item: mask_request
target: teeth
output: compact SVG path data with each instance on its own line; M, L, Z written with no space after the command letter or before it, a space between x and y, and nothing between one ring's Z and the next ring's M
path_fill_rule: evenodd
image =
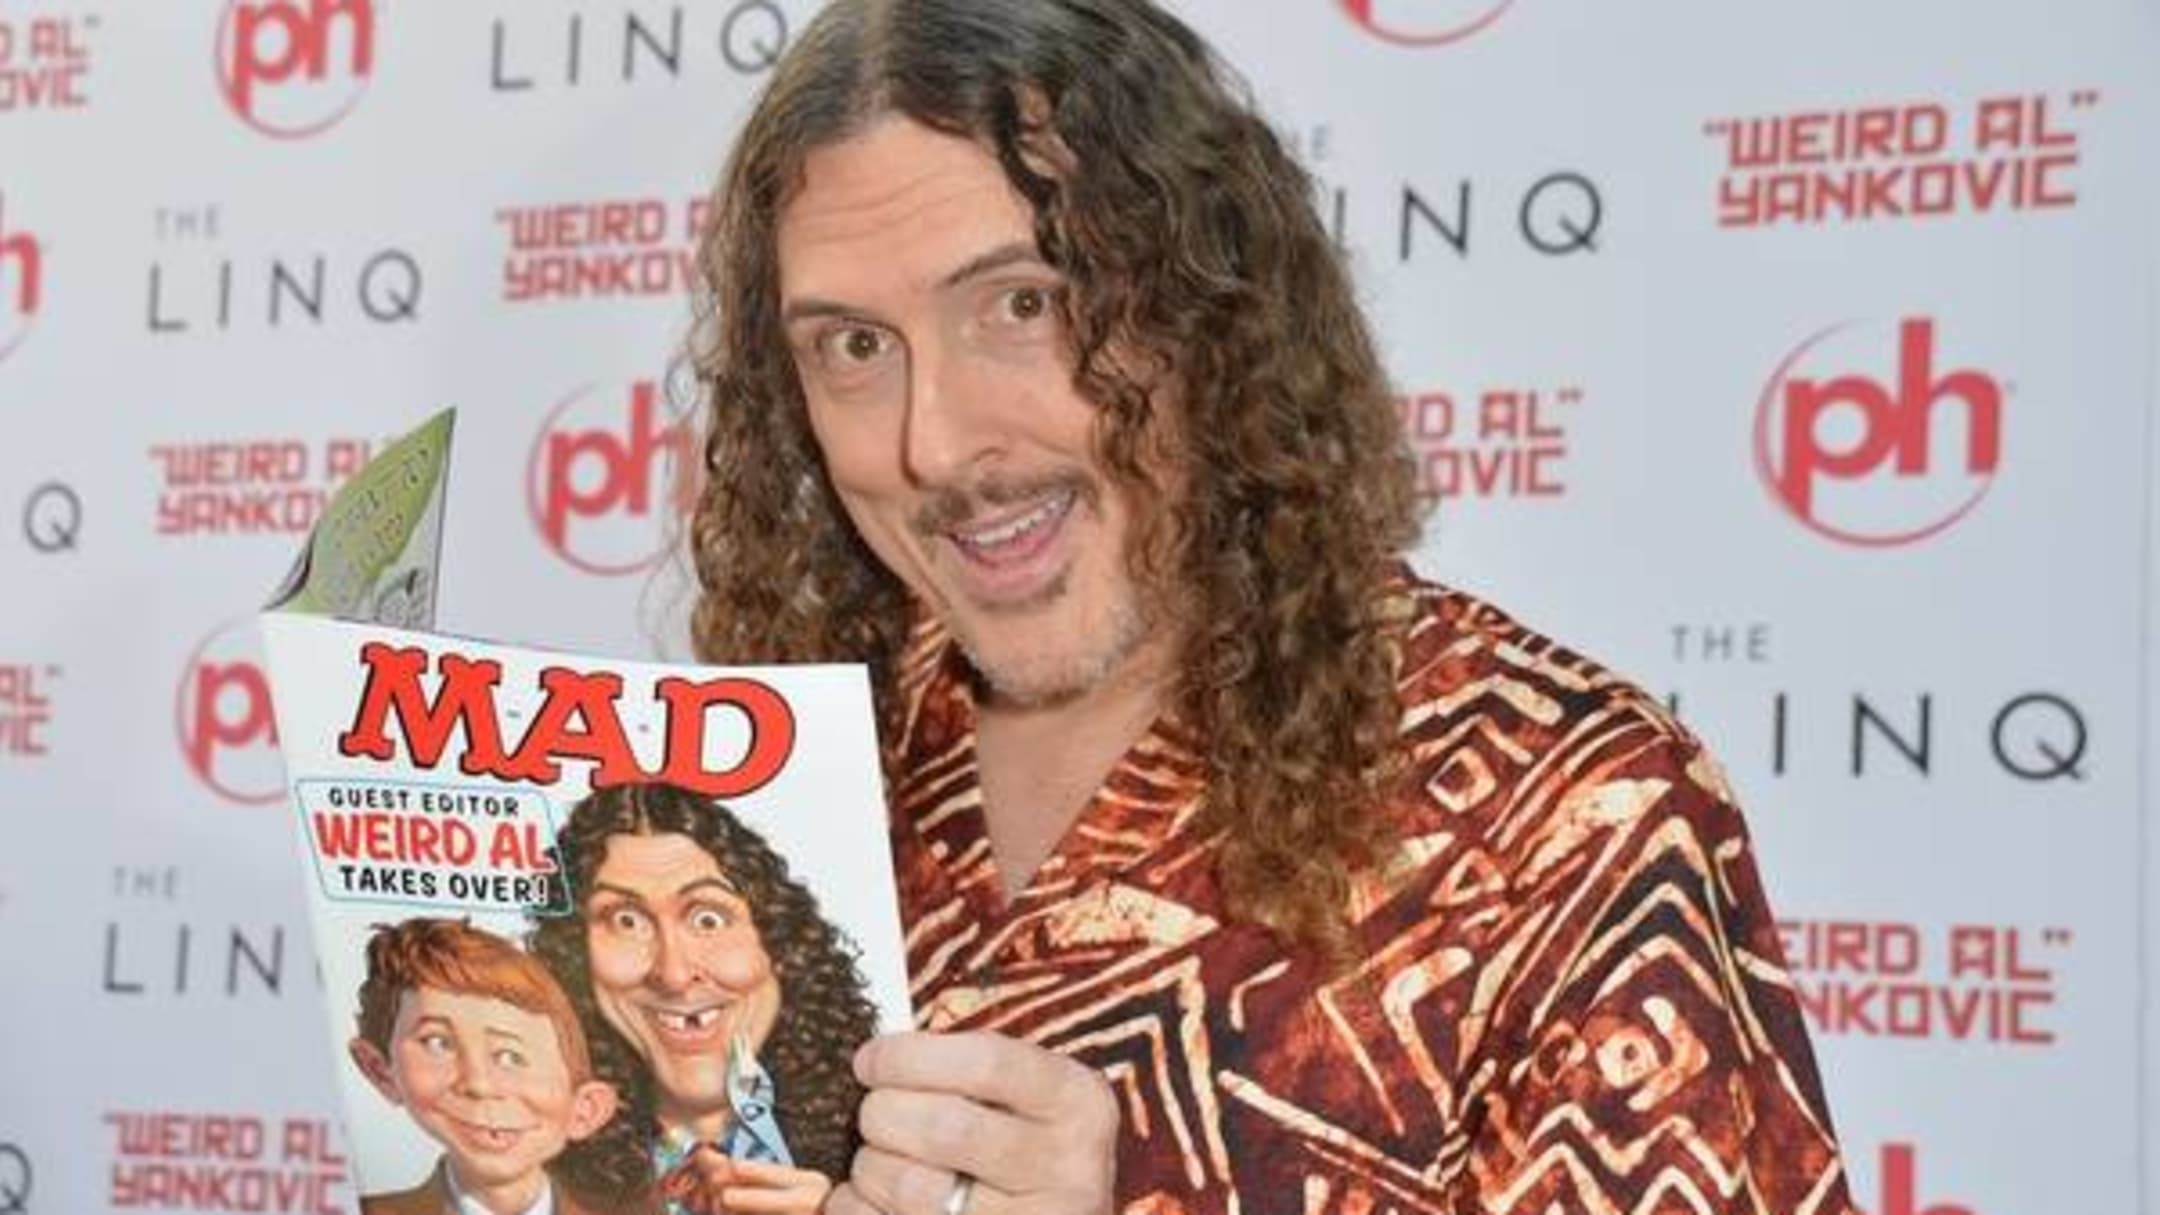
M680 1032L692 1032L704 1029L712 1025L717 1019L719 1011L716 1007L692 1013L679 1013L660 1010L655 1010L664 1027Z
M1070 492L1056 496L1024 515L990 529L965 534L963 538L970 546L991 547L1009 542L1048 523L1063 511L1070 501Z

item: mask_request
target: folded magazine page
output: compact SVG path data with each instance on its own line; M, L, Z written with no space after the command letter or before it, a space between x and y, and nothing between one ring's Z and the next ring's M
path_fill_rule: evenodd
M371 617L423 621L433 596L449 423L437 418L402 462L392 446L374 483L357 478L330 510L262 629L350 1148L364 1213L809 1210L848 1169L858 1094L849 1064L862 1040L909 1023L903 960L866 671L846 666L723 668L610 660L481 642L376 623Z

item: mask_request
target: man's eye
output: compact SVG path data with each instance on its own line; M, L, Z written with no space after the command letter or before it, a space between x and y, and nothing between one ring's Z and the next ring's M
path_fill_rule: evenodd
M452 1052L453 1048L450 1038L446 1035L438 1033L429 1033L419 1037L418 1041L424 1050L431 1054L438 1055L446 1055Z
M1012 319L1020 321L1032 321L1046 316L1051 310L1051 293L1042 287L1034 286L1021 286L1006 292L1004 298L1004 308Z
M728 928L732 919L724 912L717 908L699 908L693 912L690 918L691 927L704 932L715 932Z
M890 338L879 330L864 326L848 326L829 331L821 340L821 346L828 357L843 363L858 364L870 362L888 350Z
M634 909L621 908L608 913L607 920L610 928L619 933L628 934L636 934L644 929L645 917Z
M498 1049L495 1055L495 1059L498 1065L511 1068L523 1068L527 1061L523 1053L513 1048L505 1047Z

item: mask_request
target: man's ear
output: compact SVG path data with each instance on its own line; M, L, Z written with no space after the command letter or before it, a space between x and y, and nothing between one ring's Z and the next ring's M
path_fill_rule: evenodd
M349 1056L362 1074L383 1097L395 1105L403 1105L388 1059L375 1044L363 1038L355 1037L348 1044Z
M611 1084L597 1080L588 1080L575 1085L570 1117L566 1130L568 1139L572 1141L583 1140L605 1126L614 1116L618 1109L619 1099L616 1089Z

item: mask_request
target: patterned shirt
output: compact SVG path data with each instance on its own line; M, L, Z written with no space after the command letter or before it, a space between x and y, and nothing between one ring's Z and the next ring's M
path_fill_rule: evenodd
M1714 761L1644 693L1475 599L1403 577L1390 588L1413 609L1398 679L1406 777L1388 803L1396 854L1357 880L1349 912L1356 963L1332 974L1256 926L1227 919L1212 865L1216 840L1191 828L1206 782L1192 737L1161 721L1122 758L1026 888L1007 902L991 855L977 777L972 696L957 649L935 623L920 627L897 670L906 718L897 745L892 823L912 990L925 1028L998 1030L1088 1063L1109 1078L1121 1107L1116 1199L1126 1215L1303 1213L1853 1213L1818 1076L1739 815Z

